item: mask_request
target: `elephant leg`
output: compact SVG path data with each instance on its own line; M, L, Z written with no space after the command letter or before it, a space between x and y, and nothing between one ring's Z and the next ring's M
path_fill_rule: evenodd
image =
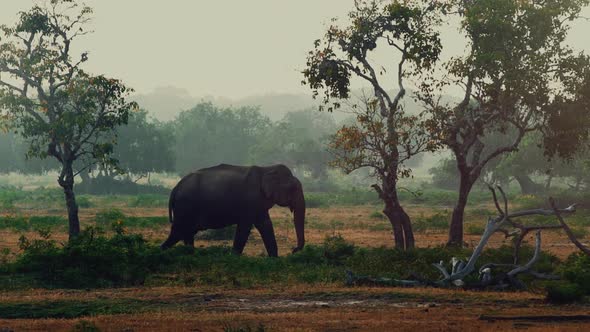
M251 225L247 224L242 224L238 223L234 239L233 248L233 252L240 255L242 254L247 241L250 234L251 229Z
M191 232L185 236L183 240L184 244L187 246L193 247L194 249L194 241L196 233Z
M267 213L264 220L259 223L256 223L255 226L259 232L263 240L267 252L270 257L278 257L278 251L276 239L272 222L269 215Z
M170 248L180 241L180 239L174 231L171 231L169 236L161 245L161 249L165 250Z

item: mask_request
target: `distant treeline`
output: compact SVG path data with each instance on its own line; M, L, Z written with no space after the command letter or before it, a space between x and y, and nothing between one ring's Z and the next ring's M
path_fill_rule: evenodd
M144 110L132 113L127 125L118 127L116 131L117 143L112 157L118 160L119 170L96 165L87 171L79 173L84 181L103 178L125 180L134 182L153 173L175 173L181 176L197 169L222 163L237 164L255 164L264 165L282 163L292 168L297 175L318 183L325 179L330 156L326 149L330 136L337 130L337 124L331 115L312 109L287 113L280 121L272 121L255 107L225 108L217 107L210 103L202 103L181 113L173 121L161 122L150 117L148 112ZM28 144L19 136L11 132L0 133L0 173L17 172L27 174L41 174L59 169L56 159L30 159L26 157Z
M343 124L335 121L331 114L311 109L289 112L280 120L274 122L255 107L224 108L208 103L201 103L188 110L182 112L172 121L162 122L150 117L148 112L144 110L132 113L127 125L116 128L117 143L112 157L118 160L119 171L98 165L79 174L86 185L81 192L98 193L110 193L112 188L114 192L136 194L154 192L148 188L139 188L133 184L143 178L149 179L152 173L172 173L181 176L198 169L222 163L250 165L285 164L304 180L307 189L315 191L333 190L336 186L328 176L331 156L328 147L332 136ZM522 142L519 151L494 160L485 167L480 183L519 184L522 194L539 194L548 191L556 179L576 192L585 189L590 180L590 157L586 149L582 150L571 160L547 159L538 143L538 134L529 134ZM42 174L60 169L55 159L30 159L26 157L28 144L19 136L11 132L0 132L0 173ZM443 159L431 168L432 186L441 189L456 190L460 183L455 159ZM487 145L490 149L511 137L508 133L499 137L491 137ZM409 162L408 167L415 168L421 164L420 155ZM129 191L114 188L119 182L133 185Z

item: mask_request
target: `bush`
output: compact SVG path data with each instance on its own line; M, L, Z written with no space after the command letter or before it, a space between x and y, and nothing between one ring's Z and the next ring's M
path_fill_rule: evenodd
M148 271L144 253L149 249L141 236L137 235L128 236L119 234L107 239L93 227L81 232L78 237L70 241L63 247L59 247L55 241L49 240L49 236L45 236L45 239L30 241L22 236L20 246L24 253L17 258L15 268L18 272L33 273L43 285L50 287L77 288L96 287L106 287L142 284Z
M29 206L35 209L49 208L57 205L58 204L63 205L63 192L56 188L48 189L41 187L33 191L27 191L13 187L0 187L0 207L7 210L13 210L17 203L20 205Z
M327 237L324 241L323 245L324 249L324 254L329 264L341 265L350 257L355 253L355 247L352 243L348 243L342 236L339 235Z
M441 230L445 229L445 230L449 228L450 214L446 211L443 213L437 213L429 217L425 218L424 217L418 218L413 222L413 229L418 232L428 230Z
M569 256L562 266L561 265L559 270L564 279L572 283L577 284L580 288L586 295L590 295L590 256L586 255L582 253L576 253Z
M199 248L193 252L192 248L179 245L163 252L156 244L147 242L141 235L125 234L121 228L115 228L116 234L108 237L96 228L85 229L76 239L64 245L52 240L48 232L41 232L41 238L33 241L21 236L20 245L22 252L0 269L0 284L12 287L83 288L110 287L125 287L145 284L149 286L176 285L214 285L238 287L261 286L273 283L283 285L295 282L309 284L343 282L346 269L358 275L404 279L412 278L417 275L429 280L437 280L441 275L431 264L442 260L449 270L451 257L466 258L472 253L469 249L423 248L406 251L383 248L358 248L347 242L340 236L328 237L322 245L308 245L298 253L274 259L233 255L229 247L215 247ZM478 267L489 262L512 263L512 248L504 247L499 249L486 250L478 262ZM538 264L539 272L552 272L555 264L554 257L543 255ZM583 273L586 262L571 258L579 270ZM532 253L532 248L526 247L523 252L523 261ZM20 277L21 283L14 284L15 275Z
M483 225L472 223L468 223L470 224L466 224L466 233L470 235L483 235L485 228Z
M116 209L109 209L107 210L103 210L99 212L95 215L95 221L97 225L105 226L109 226L116 222L120 221L124 221L126 218L125 214L120 210Z
M105 176L100 176L87 181L75 185L75 192L82 194L97 195L110 195L114 194L131 195L152 194L167 195L170 191L169 189L161 186L157 186L138 184L132 181L126 179L120 180Z
M12 229L16 231L22 231L20 232L35 230L50 228L64 228L67 224L67 220L62 217L54 216L36 216L28 217L17 216L15 217L9 216L5 217L0 217L0 229Z
M575 302L579 301L583 298L585 294L581 287L577 284L565 281L555 281L557 282L552 282L547 285L546 288L547 293L546 298L549 302L559 304Z
M94 205L91 201L88 196L83 195L77 197L76 200L77 203L80 208L90 208L94 206Z
M147 194L144 194L133 197L130 201L129 204L130 207L168 207L169 197L165 195Z

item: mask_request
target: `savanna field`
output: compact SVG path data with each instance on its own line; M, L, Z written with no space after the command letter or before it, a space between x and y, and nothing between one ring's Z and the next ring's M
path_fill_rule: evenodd
M485 220L496 212L487 191L475 192L466 216L466 249L444 249L453 197L453 192L431 190L418 196L408 195L407 211L413 219L418 249L407 252L394 250L390 224L383 215L373 193L359 190L336 193L307 193L306 249L296 254L289 253L296 240L289 209L275 207L271 211L279 246L279 259L268 258L259 235L254 229L242 257L231 253L233 228L198 233L194 253L181 244L164 253L158 246L168 235L168 196L162 194L83 196L78 197L83 232L79 239L67 245L67 224L59 189L25 190L3 186L0 197L2 210L0 222L0 327L9 330L88 330L94 328L109 331L207 330L240 331L316 331L350 329L375 330L453 329L459 326L465 330L529 329L578 331L588 325L582 321L551 321L487 320L481 316L587 315L589 306L584 298L569 293L587 290L588 262L571 255L578 251L561 230L543 232L543 254L536 266L537 271L562 274L566 281L552 282L524 278L527 291L507 291L448 289L416 287L408 288L376 284L346 285L345 271L368 277L406 279L416 275L436 281L441 276L430 264L443 260L449 264L451 257L468 257L481 236ZM511 263L512 241L496 233L478 263ZM576 214L566 218L576 234L585 243L590 224L588 212L582 205ZM512 210L543 206L543 198L509 193ZM576 299L547 299L551 282L566 289L563 293ZM532 255L533 234L522 250L523 261ZM526 222L551 224L551 218L536 218Z

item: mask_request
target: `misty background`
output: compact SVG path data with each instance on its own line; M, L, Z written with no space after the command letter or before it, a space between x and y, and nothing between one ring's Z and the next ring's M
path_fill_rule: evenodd
M155 143L149 139L161 136L160 141L177 141L157 155L145 156L127 164L145 165L150 158L161 162L135 170L129 165L127 171L141 176L154 172L173 172L181 175L192 170L221 162L234 163L284 163L315 179L326 174L329 157L326 146L329 137L341 125L351 121L350 114L342 113L328 114L316 112L319 101L312 98L308 87L301 85L307 54L313 47L314 40L321 38L334 17L343 22L354 5L354 0L311 0L289 1L265 0L252 1L222 0L190 1L90 0L85 3L93 8L92 33L79 39L75 45L74 54L89 51L90 61L85 66L86 70L121 79L136 90L133 97L146 112L133 119L129 128L120 128L119 156L140 155L138 141ZM452 173L453 166L443 161L449 155L443 151L436 154L422 155L414 163L414 180L431 179L433 167L446 168L446 176ZM442 61L463 53L465 40L456 29L456 22L450 22L441 30L444 47ZM16 13L30 8L36 2L31 0L2 0L0 22L11 25L16 19ZM590 21L583 19L574 23L569 43L579 51L590 51L590 41L587 37ZM375 62L394 65L397 61L396 54L374 53ZM25 152L15 136L10 138L18 143L0 142L17 156ZM51 160L29 166L31 172L51 171ZM367 185L368 173L360 172L359 178L347 181L359 185ZM27 169L23 160L4 167L15 171ZM367 87L354 78L352 88L358 91ZM461 94L460 90L444 91L452 98ZM409 97L405 99L409 109L418 110ZM384 85L395 88L393 74ZM585 8L583 16L590 17L590 9ZM135 146L136 150L121 148L126 145ZM140 131L140 127L152 128Z

